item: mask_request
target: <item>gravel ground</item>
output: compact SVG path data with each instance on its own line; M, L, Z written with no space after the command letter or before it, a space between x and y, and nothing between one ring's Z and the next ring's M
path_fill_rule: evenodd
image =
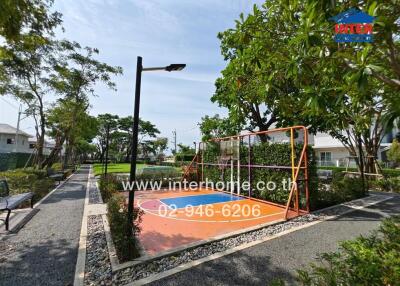
M74 277L81 226L86 189L86 185L89 168L83 167L78 171L61 187L50 196L38 207L39 211L17 234L11 234L4 236L0 245L1 256L0 263L0 285L50 285L61 286L72 285Z
M271 236L289 229L303 225L314 221L323 219L329 216L341 214L345 212L353 207L364 205L376 200L377 199L371 196L363 199L362 201L348 203L343 206L339 206L315 213L299 217L289 221L266 227L262 229L254 231L226 239L221 241L215 242L170 256L147 263L135 266L118 271L113 278L114 284L119 285L123 285L129 282L148 277L148 276L174 268L182 264L208 256L220 252L227 250L240 245Z
M92 175L89 181L89 199L88 204L98 204L103 203L100 193L97 187L94 179Z
M85 278L84 282L86 286L99 285L112 285L112 277L111 266L108 253L106 237L105 236L102 218L99 214L95 216L88 216L88 232L86 250Z

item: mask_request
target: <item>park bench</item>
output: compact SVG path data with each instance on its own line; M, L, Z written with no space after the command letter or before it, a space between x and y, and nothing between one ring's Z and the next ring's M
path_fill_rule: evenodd
M7 213L6 218L4 219L0 219L4 221L5 225L5 228L8 232L9 228L9 220L11 211L15 209L20 206L20 205L26 201L30 201L30 205L32 209L33 205L33 193L31 192L13 195L9 195L9 187L7 181L4 179L0 179L0 211L6 211Z
M319 179L326 181L331 181L333 178L333 171L331 170L323 170L319 169L318 171L317 169L317 175Z
M52 168L48 168L47 171L47 176L52 179L59 182L57 183L59 183L64 180L66 176L66 172L57 172L53 169Z

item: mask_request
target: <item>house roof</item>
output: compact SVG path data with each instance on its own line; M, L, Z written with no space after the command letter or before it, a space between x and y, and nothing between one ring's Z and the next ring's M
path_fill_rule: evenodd
M329 18L337 23L343 24L360 23L373 23L375 17L372 16L366 13L355 8L352 8L331 18Z
M12 135L16 134L17 130L17 129L11 126L11 125L0 123L0 134L12 134ZM28 134L20 130L19 129L18 134L21 135L28 137L30 137L32 136Z

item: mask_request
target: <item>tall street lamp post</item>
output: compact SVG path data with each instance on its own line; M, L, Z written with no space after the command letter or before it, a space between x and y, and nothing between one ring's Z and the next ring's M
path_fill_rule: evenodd
M131 185L135 181L136 173L137 150L138 144L138 136L139 118L140 96L141 83L142 71L169 71L167 72L175 71L179 71L183 70L186 66L186 64L172 64L168 66L163 67L159 67L143 68L142 63L142 57L138 56L137 59L136 85L135 90L134 113L133 124L132 151L131 156L130 177L130 181ZM134 196L135 186L132 187L134 188L129 190L128 211L128 235L133 235L132 229L133 223Z

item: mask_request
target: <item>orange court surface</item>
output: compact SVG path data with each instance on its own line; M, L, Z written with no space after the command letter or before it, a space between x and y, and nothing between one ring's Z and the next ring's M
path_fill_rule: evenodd
M182 247L186 245L211 239L257 226L285 219L285 207L270 203L209 189L195 189L197 190L147 191L135 191L135 205L141 208L144 212L142 217L141 230L139 237L142 246L148 255L156 255L162 252Z

